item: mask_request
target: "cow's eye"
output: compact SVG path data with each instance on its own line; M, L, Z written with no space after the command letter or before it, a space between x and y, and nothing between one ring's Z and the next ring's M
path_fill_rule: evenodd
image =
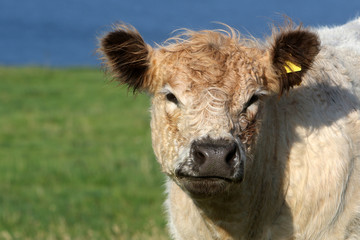
M259 100L259 96L255 94L247 101L249 102L246 102L243 108L242 112L246 112L247 108Z
M178 104L178 100L175 95L171 93L167 93L166 95L166 99L169 101L175 103L173 104Z
M247 103L247 107L251 105L257 101L259 100L259 96L254 94Z

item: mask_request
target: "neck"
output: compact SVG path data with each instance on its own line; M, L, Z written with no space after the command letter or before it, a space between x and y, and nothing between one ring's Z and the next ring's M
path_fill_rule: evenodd
M224 232L234 239L258 239L262 239L262 236L266 234L266 230L269 229L286 208L285 204L284 195L282 191L281 182L276 182L272 179L264 178L262 182L255 182L250 179L244 182L239 186L233 186L228 193L221 196L208 199L191 199L210 230L214 229L211 231Z

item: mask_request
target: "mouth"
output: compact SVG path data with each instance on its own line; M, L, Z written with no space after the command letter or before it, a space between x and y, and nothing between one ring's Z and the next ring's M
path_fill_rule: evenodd
M232 179L223 177L213 176L202 176L196 177L192 176L178 175L177 177L178 181L184 190L189 193L192 197L199 198L207 198L221 195L228 191L229 187L242 181L239 179Z

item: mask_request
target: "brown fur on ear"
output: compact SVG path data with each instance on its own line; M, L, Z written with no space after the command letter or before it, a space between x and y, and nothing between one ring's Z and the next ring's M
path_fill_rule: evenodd
M100 41L100 47L98 51L103 55L102 59L107 67L111 70L117 80L129 86L127 87L133 88L133 91L141 90L147 87L146 80L150 64L149 55L149 49L150 49L136 29L131 26L122 24L117 26L114 30L103 37Z
M301 83L303 76L311 66L315 57L319 53L320 47L320 41L318 37L315 33L305 30L300 27L293 29L288 30L280 29L280 33L276 34L271 51L271 58L275 73L279 79L280 94L282 94L284 90L288 91L292 87ZM286 72L285 66L290 67L288 64L289 62L298 66L301 67L301 71L289 73Z

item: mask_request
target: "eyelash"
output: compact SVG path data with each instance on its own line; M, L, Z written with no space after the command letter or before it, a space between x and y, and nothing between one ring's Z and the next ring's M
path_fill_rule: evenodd
M178 100L175 95L171 93L167 93L166 95L166 99L171 102L177 105L178 104Z

